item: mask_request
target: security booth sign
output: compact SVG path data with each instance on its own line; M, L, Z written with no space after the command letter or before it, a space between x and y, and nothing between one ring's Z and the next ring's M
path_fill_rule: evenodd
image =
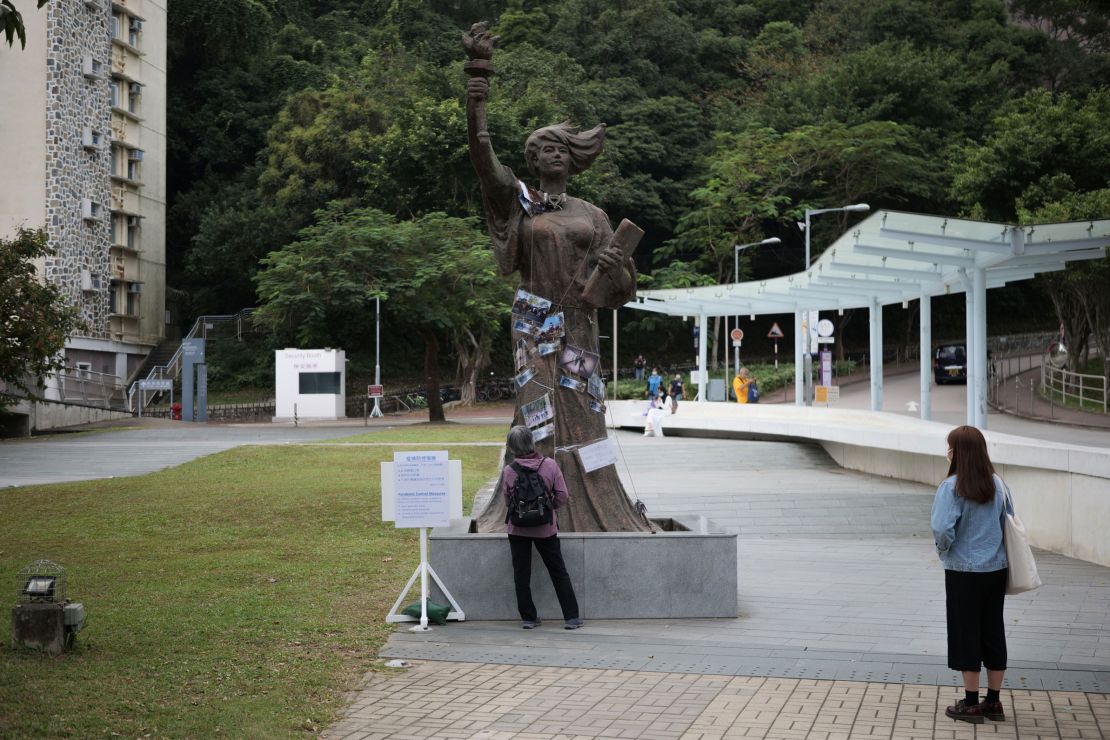
M384 395L384 386L380 385L368 385L368 398L382 398Z

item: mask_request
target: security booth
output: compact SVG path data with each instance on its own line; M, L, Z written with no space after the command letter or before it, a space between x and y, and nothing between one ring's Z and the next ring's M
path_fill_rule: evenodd
M275 415L272 421L335 420L345 417L345 351L335 349L307 349L288 348L275 351Z

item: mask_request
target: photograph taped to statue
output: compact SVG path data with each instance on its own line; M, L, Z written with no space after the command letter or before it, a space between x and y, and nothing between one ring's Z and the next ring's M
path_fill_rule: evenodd
M630 256L638 230L631 224L622 231L628 236L614 243L614 230L603 210L567 193L567 178L587 169L602 152L606 130L603 124L584 131L566 123L541 128L528 137L523 148L530 175L538 180L538 187L525 185L510 168L501 163L492 146L486 123L486 102L494 69L491 61L497 41L483 24L476 24L462 38L470 60L463 66L470 78L467 85L467 121L470 158L480 181L485 219L499 271L504 275L519 273L519 291L514 302L514 331L524 334L522 323L541 327L551 315L561 314L563 346L577 350L560 363L567 351L539 353L526 368L536 372L518 385L515 425L524 422L521 408L552 391L554 414L552 433L537 443L541 453L556 460L574 497L559 518L563 531L650 531L654 528L632 505L612 464L586 473L574 450L607 435L604 416L592 409L586 381L598 366L599 350L597 308L619 308L636 296L636 269ZM498 531L504 520L503 496L494 496L477 521L479 531ZM582 297L590 282L589 299Z

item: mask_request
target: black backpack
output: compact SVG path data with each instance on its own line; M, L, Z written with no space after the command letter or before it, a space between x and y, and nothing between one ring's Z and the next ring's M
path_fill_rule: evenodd
M540 526L553 523L554 519L553 498L539 472L522 466L515 462L510 465L517 472L517 478L510 492L507 520L515 526L528 527Z

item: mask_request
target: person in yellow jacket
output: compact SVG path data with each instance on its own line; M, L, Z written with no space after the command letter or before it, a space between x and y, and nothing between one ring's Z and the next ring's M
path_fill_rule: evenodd
M753 381L747 368L743 367L737 372L732 384L737 403L748 404L748 390Z

